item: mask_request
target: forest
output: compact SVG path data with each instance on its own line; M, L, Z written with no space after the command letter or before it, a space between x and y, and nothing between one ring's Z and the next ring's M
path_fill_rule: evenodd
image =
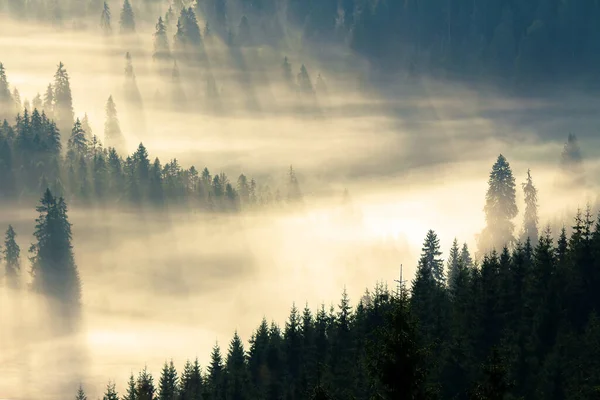
M0 396L117 400L311 400L438 399L483 400L600 398L600 221L595 159L584 156L582 149L594 155L598 124L584 113L597 105L591 97L578 104L566 92L545 102L528 101L548 88L596 88L600 63L600 2L587 0L55 0L0 0L0 228L6 232L0 250L0 318ZM357 191L356 208L345 185ZM396 280L389 279L391 253Z
M188 361L179 372L172 361L166 362L157 380L145 367L118 393L114 383L108 383L103 399L222 399L510 399L591 399L600 395L599 352L600 324L596 312L600 302L596 287L600 282L598 267L600 252L600 218L595 222L590 206L577 212L571 225L556 232L539 226L537 191L530 171L521 189L525 204L524 219L517 230L514 221L518 209L516 183L508 160L501 154L490 170L485 209L487 225L479 236L477 253L472 255L466 243L462 245L455 239L444 261L437 233L430 229L424 239L415 277L409 285L401 277L391 289L385 282L366 292L353 306L345 290L336 306L311 308L306 304L301 310L294 304L284 325L263 318L246 345L236 331L224 354L217 342L210 355L210 363L202 369L197 359ZM34 235L36 242L29 248L32 278L30 289L53 299L53 312L60 312L64 322L76 323L80 307L81 283L75 261L66 203L47 189L40 200ZM581 187L580 149L572 134L563 149L562 160L570 187ZM7 285L17 287L21 265L14 230L9 225L4 250ZM81 385L75 399L86 400L85 388Z
M133 34L141 23L157 23L157 58L169 57L168 46L176 52L202 46L202 42L217 34L227 45L240 47L267 46L285 48L298 41L326 57L328 45L342 46L367 60L375 70L413 75L432 75L470 81L481 79L513 84L517 88L556 81L598 83L600 29L596 21L600 18L600 5L593 1L526 0L518 2L503 0L488 0L476 2L465 0L330 0L316 1L294 0L175 0L165 14L163 2L156 0L125 1L121 4L96 0L3 0L4 9L15 18L37 21L58 26L71 25L79 29L90 29L107 33ZM204 27L196 23L196 18L204 20Z

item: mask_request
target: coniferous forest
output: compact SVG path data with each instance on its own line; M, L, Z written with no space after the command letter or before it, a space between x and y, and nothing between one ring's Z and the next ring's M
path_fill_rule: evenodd
M433 400L600 399L600 209L595 152L598 145L594 89L600 81L600 2L591 0L51 0L0 0L0 223L5 235L0 247L0 397L92 400L339 400L412 399ZM569 96L581 88L586 96L581 104ZM277 309L293 300L285 320ZM165 362L160 371L150 359L158 355ZM194 342L181 363L181 346ZM393 247L393 265L381 254ZM575 126L565 129L559 115Z

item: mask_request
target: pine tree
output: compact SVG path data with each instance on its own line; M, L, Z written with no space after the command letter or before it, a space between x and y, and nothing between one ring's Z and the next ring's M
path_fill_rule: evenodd
M119 397L117 391L116 393L116 388L114 383L109 382L103 397L103 400L119 400Z
M152 374L148 372L146 366L140 373L137 380L135 393L136 395L135 400L155 400L155 390L153 378Z
M80 385L77 393L76 398L75 400L87 400L87 396L86 396L84 391L81 385Z
M123 396L123 400L138 400L137 390L135 378L134 377L132 373L129 378L128 382L126 394Z
M500 248L513 242L513 234L514 226L511 220L517 215L515 181L509 163L503 155L499 155L498 159L492 168L488 182L489 186L486 196L486 203L484 209L486 216L486 226L479 239L479 250L483 252L488 249L493 248Z
M178 393L178 381L177 372L175 368L172 360L167 365L166 361L162 369L161 376L159 382L159 389L158 400L176 400Z
M120 16L120 32L123 34L130 34L136 31L135 19L133 10L129 0L124 0Z
M208 374L206 382L208 390L212 399L223 399L225 396L225 371L221 354L218 344L215 344L211 353L211 358L208 370Z
M108 35L112 34L111 17L111 13L110 8L107 2L105 0L103 4L103 9L101 15L100 26L104 34L108 36Z
M202 400L202 395L204 391L204 385L200 366L197 358L192 365L188 360L185 364L181 379L180 390L180 400Z
M82 129L84 130L85 136L88 141L90 141L96 135L93 135L93 131L90 125L89 120L87 113L85 113L83 118L81 122Z
M78 309L81 295L81 285L77 268L73 255L71 225L68 220L67 213L67 207L62 197L56 199L48 188L40 200L40 204L35 210L40 214L36 221L34 236L37 241L30 249L32 266L33 286L35 290Z
M119 119L118 121L116 106L113 100L112 95L108 99L106 106L106 119L104 127L104 140L107 146L112 147L120 151L124 151L124 138L120 128Z
M46 114L48 118L52 119L54 114L54 92L53 88L51 84L50 83L47 87L44 97L43 109Z
M0 120L8 119L11 118L14 111L12 94L11 96L9 85L4 66L1 62L0 65Z
M78 117L72 129L71 135L68 141L68 152L73 155L70 156L79 158L79 157L87 155L88 146L85 131Z
M171 58L168 39L167 34L167 27L160 16L156 25L156 31L154 34L154 46L153 59L156 61L165 61Z
M5 261L5 268L6 272L5 275L8 281L9 286L13 288L18 287L20 268L20 248L16 242L16 233L10 224L6 232L3 252Z
M446 278L445 276L443 260L439 257L441 254L439 240L436 234L433 230L428 230L422 249L422 253L419 264L430 270L434 280L439 287L444 287Z
M528 170L526 182L522 184L522 186L525 198L525 210L523 226L523 231L521 239L524 243L528 237L531 241L533 246L536 247L538 240L538 219L537 190L532 181L530 170Z
M226 393L227 399L236 400L248 399L249 385L249 378L247 369L245 351L241 340L236 330L233 338L230 343L226 363L227 384Z
M52 111L58 127L61 132L68 132L74 126L74 116L71 90L70 88L69 77L62 61L59 65L54 77L55 79L53 87L54 91L54 106Z
M447 262L448 274L448 287L451 293L455 292L456 286L456 282L462 267L462 261L457 239L455 238L453 242L452 246L450 250Z

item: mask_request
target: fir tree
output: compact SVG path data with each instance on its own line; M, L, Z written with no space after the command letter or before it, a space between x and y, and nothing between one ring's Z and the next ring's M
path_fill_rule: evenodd
M241 340L236 331L229 347L226 363L226 374L227 378L226 397L227 399L238 400L248 399L249 385L249 379L247 372L246 358L244 348Z
M136 29L134 13L131 5L129 0L124 0L120 16L120 32L123 34L129 34L134 33Z
M30 249L32 266L33 286L38 292L49 296L73 307L79 307L81 292L81 285L77 268L75 263L71 241L72 237L71 228L67 215L67 207L62 197L57 200L47 188L40 201L40 205L35 210L40 214L36 221L34 236L37 241Z
M5 275L8 281L9 286L14 288L18 287L19 276L20 272L20 248L16 242L16 233L10 224L6 232L3 252L5 263Z
M511 220L517 215L515 181L509 163L503 155L500 155L492 168L488 183L489 187L486 196L485 210L487 224L479 239L479 247L480 251L492 248L500 248L514 240L513 235L514 226Z
M462 261L457 239L455 238L453 242L452 246L450 250L447 262L448 274L448 287L451 293L455 292L457 279L460 273L462 266Z
M136 381L132 373L128 381L126 393L123 397L123 400L138 400Z
M188 360L186 363L181 377L180 392L180 400L202 400L202 395L204 391L204 385L200 366L197 358L192 365Z
M54 92L53 88L51 84L50 83L47 87L44 97L43 109L47 116L51 119L52 119L54 110Z
M153 378L152 374L148 372L146 366L139 374L137 379L135 393L135 400L155 400L155 390Z
M87 155L87 141L85 132L83 128L82 124L78 118L75 123L71 132L71 135L68 141L68 151L71 155L71 157L79 157Z
M177 372L171 359L170 363L165 363L162 370L159 382L159 387L158 400L177 400L177 395L178 381Z
M521 239L524 243L528 238L532 241L532 246L536 247L538 240L538 221L537 190L532 181L530 170L528 170L526 182L522 184L522 186L525 198L525 209L523 227L523 231Z
M156 25L156 31L154 34L154 47L153 58L154 60L163 61L170 59L170 53L169 44L167 36L167 27L160 16Z
M60 131L67 132L74 126L74 116L71 90L70 88L69 77L62 61L59 65L54 77L55 79L53 87L54 91L53 95L54 105L52 112Z
M109 147L113 147L119 151L124 151L124 138L120 128L119 119L118 121L116 106L113 100L112 95L108 99L106 106L106 119L104 127L104 140Z
M291 87L295 86L294 85L294 82L292 72L292 67L289 61L287 56L285 56L284 59L282 66L282 75L285 83Z
M4 65L0 62L0 120L11 118L14 111L12 94L11 95L9 86Z
M87 396L86 396L84 391L81 385L80 384L75 400L87 400Z
M38 92L34 98L33 97L32 104L32 109L42 111L43 109L43 103L40 92L39 94Z
M111 13L110 8L107 2L105 1L104 0L102 14L101 12L100 26L102 30L105 35L109 35L112 34L111 17Z
M224 398L225 394L225 371L221 354L218 344L215 344L212 351L210 363L208 369L208 375L206 381L207 389L210 394L209 398L218 399Z
M439 240L436 234L433 230L428 230L423 246L422 253L419 264L430 270L433 278L437 285L444 288L446 278L445 276L443 260L439 258L442 254L440 250Z
M85 113L83 118L81 122L81 126L85 134L86 139L89 141L94 137L96 136L94 134L93 136L93 131L89 122L89 119L87 113Z
M103 396L103 400L119 400L119 397L117 391L116 393L116 388L114 383L109 382L107 386L106 390Z

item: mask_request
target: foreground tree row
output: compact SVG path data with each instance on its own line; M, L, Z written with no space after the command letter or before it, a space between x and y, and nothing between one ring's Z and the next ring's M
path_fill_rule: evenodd
M368 290L353 309L345 292L337 306L298 310L294 305L283 327L263 320L253 334L247 348L236 332L224 355L215 344L208 365L202 369L197 361L188 361L179 374L172 362L166 363L157 381L145 368L137 377L132 376L122 394L122 399L318 399L497 399L516 398L539 399L589 399L598 397L600 382L600 324L596 311L600 306L600 219L595 223L588 212L576 214L570 236L564 228L555 241L550 230L543 231L534 247L529 239L487 253L479 262L473 261L466 245L460 247L455 240L444 262L435 231L428 231L410 291L402 282L394 292L379 284L371 294ZM104 399L119 399L115 386L109 384ZM82 389L78 398L85 396Z

